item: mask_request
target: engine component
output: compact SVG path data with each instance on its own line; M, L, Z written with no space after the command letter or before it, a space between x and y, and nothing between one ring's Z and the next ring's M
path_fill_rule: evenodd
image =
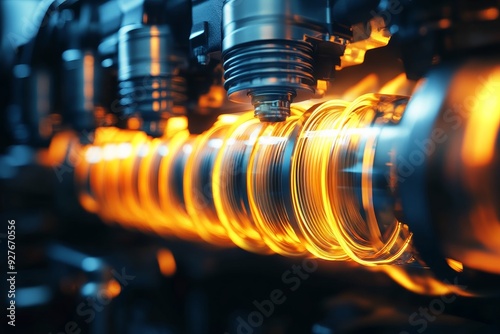
M345 50L346 38L332 33L328 15L329 9L318 3L316 7L299 0L290 1L280 0L271 2L263 0L256 1L238 0L231 0L224 3L222 19L223 35L222 50L225 73L225 86L230 100L244 103L250 98L255 110L255 116L262 121L284 121L290 114L290 104L294 101L301 101L312 97L315 92L317 73L315 69L319 58L314 55L327 44L327 52L332 62L329 67L332 72L336 62Z
M147 133L158 137L164 131L165 120L172 116L185 115L185 103L187 99L186 86L186 80L182 76L180 72L186 61L175 47L175 42L167 25L131 25L120 28L118 45L119 63L118 78L120 82L119 89L124 115L128 117L135 115L139 116L142 121L142 129Z

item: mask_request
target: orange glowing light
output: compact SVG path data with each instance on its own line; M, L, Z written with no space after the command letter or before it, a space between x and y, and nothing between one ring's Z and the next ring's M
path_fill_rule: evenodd
M159 31L157 27L155 26L151 26L150 50L151 64L151 76L156 76L160 75L161 70L160 65L160 42Z
M171 251L165 248L164 248L157 250L157 259L160 271L164 276L169 277L173 276L176 272L176 262L174 256Z
M450 28L452 24L451 20L447 19L443 19L439 20L438 24L439 28L443 29L447 29Z
M94 213L98 213L99 205L96 200L87 194L83 193L79 195L78 199L83 208L89 212Z
M454 270L458 272L462 272L463 270L463 264L460 262L453 259L447 258L446 261L449 266Z
M106 110L102 107L95 107L94 113L95 117L100 119L104 117L106 114Z
M55 134L53 137L46 156L44 160L44 164L49 165L55 166L64 164L67 157L69 153L74 147L74 145L79 145L79 140L75 133L70 131L65 131Z
M246 161L245 156L250 154L260 132L266 125L262 123L251 112L243 114L228 131L215 162L213 169L212 183L213 199L218 216L229 237L235 244L244 249L255 252L264 253L269 253L270 249L265 243L257 229L247 206L248 196L246 189L241 189L242 185L246 183Z
M193 152L187 160L184 175L184 193L187 211L191 217L195 217L195 229L202 239L215 244L224 245L231 245L226 229L221 224L215 208L213 190L210 186L212 179L213 170L216 157L222 146L224 138L228 130L236 119L229 117L220 117L214 126L209 130L197 137L193 144Z
M183 131L187 130L188 126L188 122L187 117L183 116L178 116L180 117L171 117L169 118L165 129L164 138L167 138L182 131Z
M384 84L384 85L379 91L380 94L400 95L407 96L411 95L412 90L413 90L416 83L411 81L407 79L406 73L402 73L397 76L388 82Z
M382 234L373 208L371 177L377 138L379 130L370 127L376 117L385 117L387 113L377 109L378 96L367 95L350 104L342 101L331 101L314 108L310 112L294 109L291 117L285 122L276 124L259 122L250 112L240 115L222 115L211 129L199 136L188 136L185 118L172 118L171 127L177 130L176 134L153 140L141 132L112 129L101 129L96 132L95 145L84 148L86 162L77 171L78 184L86 190L81 192L82 205L92 211L97 211L104 219L165 235L173 235L191 240L202 239L211 243L226 246L234 244L251 251L263 253L275 252L289 256L315 255L320 258L332 260L352 260L365 265L370 265L394 262L409 250L411 237L405 226L395 220ZM356 154L363 177L361 184L356 185L349 175L340 172L348 168L354 157L345 154ZM344 189L362 188L362 202L358 203L355 195ZM290 161L288 172L278 170L287 165L285 161ZM361 216L360 211L365 211L366 219ZM289 186L289 192L279 193Z
M222 107L227 95L225 90L222 86L212 85L208 93L200 96L198 103L198 106L203 110L204 108L215 109Z
M348 193L339 193L340 185L352 181L334 178L344 158L331 155L343 153L345 149L357 152L359 147L364 154L360 155L364 175L370 175L378 131L367 130L375 117L376 96L367 96L351 104L340 101L331 101L302 116L304 110L295 110L288 121L276 124L260 123L250 112L243 115L223 115L212 129L197 137L190 137L185 128L186 118L171 118L170 127L177 130L177 134L153 140L141 132L112 129L99 129L96 133L95 145L84 147L85 162L76 170L77 183L83 190L80 195L81 202L89 211L98 212L104 219L165 235L171 234L192 240L201 238L211 243L228 246L233 243L248 250L265 253L274 252L290 256L312 254L323 259L336 260L352 259L366 265L396 261L409 247L409 236L401 224L394 222L392 232L382 234L378 227L370 194L366 189L371 189L371 179L363 179L363 202L359 203ZM285 184L276 189L270 188L273 182L280 182L283 173L269 174L267 167L274 165L280 167L287 159L291 161L289 176L290 195L278 198L277 193ZM368 214L365 222L357 213L361 208ZM297 137L295 147L286 145L293 137Z
M495 87L500 81L500 68L496 68L490 75L487 81L481 89L481 94L475 95L475 102L470 114L470 118L465 132L464 143L462 149L462 159L465 164L472 167L484 166L490 163L495 155L496 145L496 141L500 124L500 101Z
M88 110L93 110L94 106L94 100L93 102L94 96L94 55L87 53L84 57L83 64L84 62L84 74L83 72L84 80L84 108Z
M397 220L392 212L383 212L384 222L379 221L381 214L374 206L372 177L381 129L387 119L401 118L403 111L395 107L392 111L387 105L402 98L369 94L350 102L335 100L316 105L307 111L294 109L291 116L283 123L260 123L251 113L222 115L212 127L201 135L189 135L185 117L169 118L162 138L150 138L144 132L107 128L97 128L93 145L73 145L83 159L75 167L75 180L81 204L88 210L99 214L105 221L162 235L226 246L237 246L254 252L282 254L288 256L312 256L328 260L350 260L368 266L384 264L381 268L402 285L415 292L429 294L458 293L447 285L427 277L416 278L401 267L384 265L391 263L403 264L413 261L412 235L407 226ZM480 115L497 125L488 125L484 120L471 120L486 133L482 141L490 151L492 133L500 124L500 116L482 108ZM174 275L176 268L175 259L169 250L161 249L157 255L160 270L166 276ZM64 159L63 141L70 141L70 137L55 138L51 146L54 161ZM470 133L473 151L477 149L477 132ZM459 262L448 262L455 270L460 269ZM498 108L496 100L490 107ZM399 76L396 83L403 81Z
M127 128L131 130L136 130L140 129L141 125L141 122L139 118L135 117L132 117L127 120Z
M160 103L158 101L154 101L152 105L152 110L156 112L158 112L160 109Z
M363 63L367 51L376 48L385 46L388 44L391 37L390 33L383 18L381 17L374 17L367 25L364 23L357 24L352 27L353 37L352 42L347 44L345 51L341 59L341 65L336 67L338 70L346 67Z
M142 159L138 166L138 180L137 178L139 203L150 228L157 233L161 235L166 235L173 232L169 226L169 222L160 206L158 188L158 183L159 167L163 159L168 153L168 145L162 139L156 138L150 142L148 153Z
M327 91L328 87L328 81L322 80L318 80L317 83L316 89L318 94L321 95L322 95Z
M492 7L482 11L479 13L479 17L484 20L491 20L489 21L495 20L499 17L500 13L499 9L494 7Z
M307 254L305 241L295 229L291 223L294 219L293 215L286 208L291 206L291 200L283 189L282 177L285 173L289 173L284 166L287 151L290 147L290 140L294 133L301 113L296 112L284 122L271 124L264 129L257 140L250 159L247 176L247 182L250 210L254 222L266 245L274 252L288 256L303 256Z
M495 274L500 274L500 267L498 264L498 258L500 255L500 223L497 212L497 202L489 200L484 200L479 203L475 203L475 207L470 211L470 220L475 223L471 228L470 232L478 242L477 246L465 252L459 250L457 254L460 258L460 262L467 266L478 268L483 271ZM484 186L478 186L477 183L473 193L479 198L485 196L484 190Z
M404 267L396 265L382 265L384 266L371 267L373 270L385 272L390 277L408 290L418 294L427 295L441 296L449 294L454 294L464 296L472 296L473 294L458 287L452 283L449 284L442 282L435 278L429 270L420 270L417 272L409 272L409 270Z
M379 79L377 75L372 73L368 75L361 80L356 84L344 92L342 100L352 101L364 94L373 93L378 92Z
M322 131L319 124L325 118L333 120L347 107L348 103L343 101L329 101L316 109L309 116L306 112L304 119L300 120L300 130L294 150L291 171L291 191L294 213L297 220L301 236L306 241L305 245L307 250L317 257L330 260L347 260L348 258L333 233L331 226L328 222L327 214L322 204L324 193L319 185L321 174L326 172L323 168L322 160L326 158L332 143L332 137L328 132Z
M178 187L169 186L162 187L160 191L160 200L164 211L172 215L174 227L178 236L181 237L198 240L201 236L197 233L196 226L197 220L191 218L187 210L184 193L180 193L181 189L185 186L183 185ZM171 139L172 154L170 159L164 159L160 168L160 172L159 181L166 185L172 185L176 182L181 182L183 178L182 172L185 171L185 166L186 162L189 158L193 148L193 138L186 133L182 133ZM183 171L178 171L179 163L184 165Z
M110 281L109 280L105 286L105 289L106 295L110 297L110 298L114 298L118 296L119 295L121 291L121 287L119 283L116 280L112 279Z

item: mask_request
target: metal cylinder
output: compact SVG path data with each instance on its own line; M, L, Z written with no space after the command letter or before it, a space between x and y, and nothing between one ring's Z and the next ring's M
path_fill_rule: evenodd
M500 231L499 192L498 172L500 161L499 151L500 105L498 97L500 82L500 66L497 55L490 55L442 65L430 72L427 79L408 105L407 118L403 119L402 126L407 129L407 135L395 144L401 153L395 157L398 165L393 174L399 185L404 218L415 233L415 243L425 261L443 277L451 281L456 274L443 259L448 258L460 261L465 267L498 275L500 271L498 264L500 253L499 235Z
M261 121L282 121L290 115L290 104L295 101L305 100L312 97L315 91L313 46L305 41L305 37L309 36L321 39L327 33L326 24L326 4L321 2L308 3L298 0L289 1L283 0L270 1L264 0L230 0L225 2L223 9L223 39L222 46L225 74L225 86L230 100L245 103L250 98L255 110L255 114Z
M63 114L66 120L77 130L91 130L95 128L95 108L99 101L99 94L101 90L100 83L100 69L99 64L92 52L75 49L68 49L62 55L64 68L63 77Z
M239 46L226 53L224 65L225 71L225 87L231 100L245 103L250 97L255 110L255 116L264 121L282 121L290 115L290 105L294 100L307 98L314 93L315 80L313 74L313 66L312 47L306 43L300 42L278 42L266 44L255 44Z
M185 109L184 104L187 100L186 91L186 80L180 73L185 60L176 48L174 40L169 27L165 25L155 26L129 25L122 28L119 33L119 67L118 71L120 102L125 116L139 115L142 120L142 129L152 135L160 135L163 129L162 121L173 115L185 115Z

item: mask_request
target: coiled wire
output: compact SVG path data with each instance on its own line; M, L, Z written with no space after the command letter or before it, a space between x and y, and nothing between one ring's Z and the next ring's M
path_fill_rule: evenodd
M373 203L373 184L372 175L378 139L385 118L391 109L382 106L393 103L390 97L372 94L363 96L352 103L338 100L330 101L314 106L306 111L295 108L288 120L278 123L261 123L251 113L221 116L211 129L198 136L190 135L184 126L160 138L154 139L143 133L109 128L96 130L94 144L81 147L85 160L74 168L81 204L88 210L97 213L105 220L119 223L126 226L191 240L201 240L221 246L235 245L253 252L266 253L277 253L287 256L312 256L328 260L353 260L364 265L386 264L411 259L411 234L406 226L394 218L391 224L381 224L377 219L379 213Z

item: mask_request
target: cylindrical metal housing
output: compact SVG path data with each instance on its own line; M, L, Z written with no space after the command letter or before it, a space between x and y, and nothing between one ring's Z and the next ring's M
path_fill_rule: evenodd
M68 49L62 55L64 71L62 75L63 89L63 116L76 130L91 130L95 128L95 108L99 101L99 95L101 91L100 82L100 66L93 52L76 49Z
M230 0L225 2L223 9L223 38L222 47L226 82L225 87L231 101L246 103L250 97L255 109L255 115L263 121L283 121L290 113L290 104L294 101L300 101L312 97L315 91L313 46L305 41L306 36L322 39L328 32L326 23L327 19L326 3L318 1L308 2L297 0L290 1L284 0L269 1L265 0Z
M460 261L465 267L495 274L500 274L498 263L500 256L500 200L498 172L500 164L499 148L500 144L499 128L500 124L500 64L496 54L441 65L430 72L427 79L408 104L407 117L403 119L402 126L408 131L404 139L397 142L400 154L394 157L398 165L394 174L399 186L405 220L415 233L415 242L424 260L450 281L457 275L444 263L444 257Z
M125 116L129 116L137 114L141 117L143 130L152 135L161 134L163 126L160 121L174 115L181 115L185 114L184 104L187 99L186 94L186 82L180 73L185 60L175 47L175 43L169 27L165 25L155 26L129 25L122 28L119 33L119 67L118 71L119 87L119 92Z

